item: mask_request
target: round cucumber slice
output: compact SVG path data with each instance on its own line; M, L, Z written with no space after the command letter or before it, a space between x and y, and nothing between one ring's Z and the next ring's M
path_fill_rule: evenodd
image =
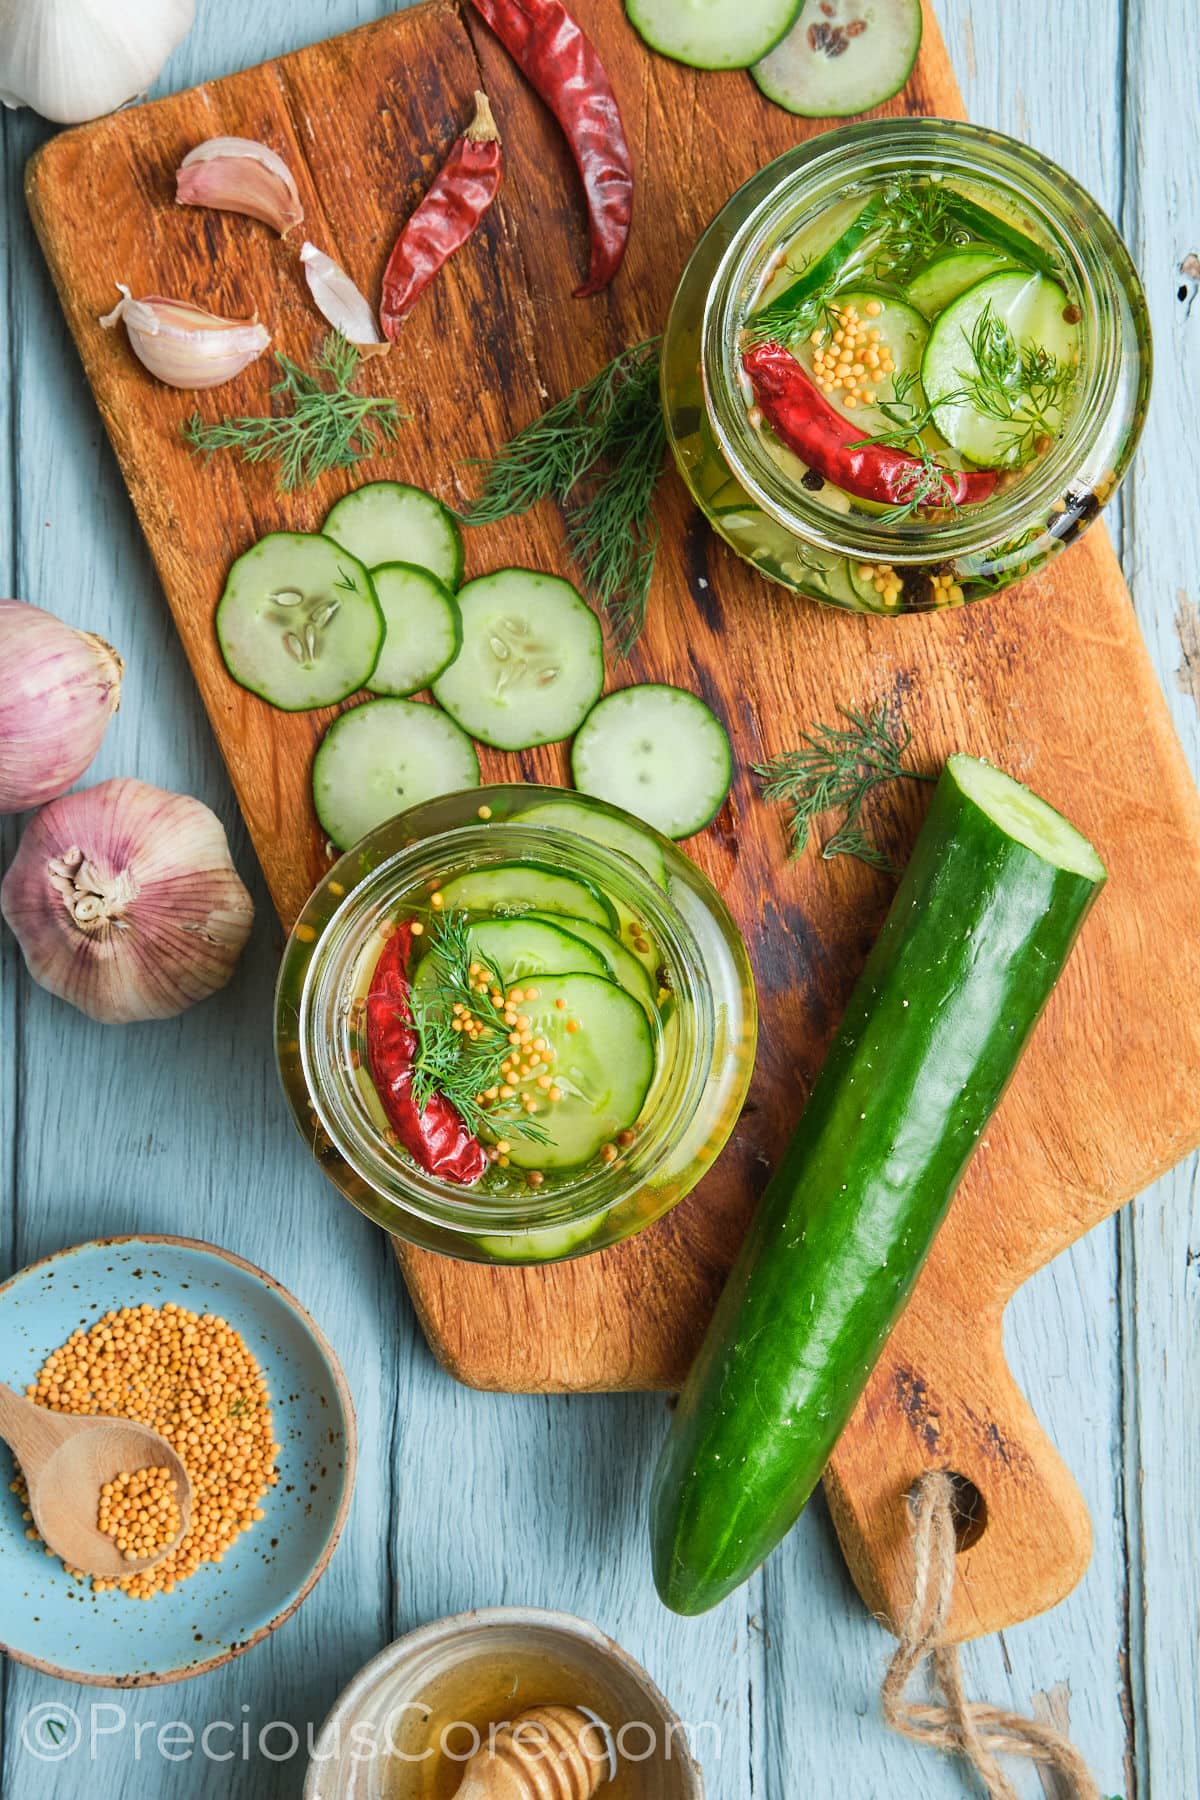
M498 971L506 987L528 978L581 972L609 979L612 971L602 955L578 935L573 935L553 921L523 917L504 919L482 919L472 923L469 934L473 955ZM415 990L426 992L435 987L441 978L436 960L428 955L420 962L413 983Z
M369 569L386 563L403 562L425 568L453 592L462 580L463 548L459 524L446 506L424 490L407 484L382 481L361 486L334 504L327 516L322 530L360 559Z
M531 861L490 864L444 883L441 890L445 907L505 916L517 916L527 913L575 916L614 930L620 928L615 909L600 891L581 877L564 874L549 865Z
M536 1122L550 1135L546 1144L512 1135L508 1140L514 1166L544 1170L572 1168L591 1162L605 1144L636 1123L649 1091L655 1068L655 1037L643 1006L613 982L591 975L569 974L538 980L536 1000L521 1003L534 1037L544 1037L552 1054L546 1068L562 1098L540 1104Z
M572 831L585 838L620 851L641 865L659 887L667 888L667 873L665 860L659 847L651 837L636 826L568 800L560 802L548 802L513 815L511 822L541 825Z
M657 1002L657 990L646 967L614 934L586 920L563 918L564 928L596 952L606 965L601 972L616 980L622 988L646 1007L653 1009Z
M514 1233L503 1237L489 1234L478 1236L474 1241L492 1260L523 1265L547 1263L564 1259L595 1235L603 1221L592 1218L579 1224L549 1228L534 1232Z
M635 30L651 48L679 62L701 69L730 69L747 67L762 57L787 34L797 15L800 0L626 0L626 13Z
M765 96L796 115L821 118L843 117L868 111L896 94L907 82L919 50L922 33L921 0L806 0L789 34L753 67L751 74Z
M879 408L878 402L891 402L896 398L896 382L919 414L924 404L919 382L922 359L930 328L924 316L913 306L893 296L865 287L839 292L834 303L840 312L855 306L861 323L880 333L878 348L889 350L895 366L892 373L875 379L878 372L865 368L862 376L854 377L860 391L869 379L877 402L869 405L857 400L854 407L848 407L844 392L836 388L823 396L861 429L863 437L894 428L894 421L889 421ZM814 355L820 347L805 341L799 350L805 367L812 373Z
M330 726L314 758L312 781L316 816L330 840L341 849L349 849L368 832L400 812L440 794L478 787L480 774L475 748L452 720L432 705L399 698L384 698L365 703L340 715Z
M558 741L573 734L600 694L604 678L602 631L598 619L568 581L531 570L512 567L469 582L458 594L463 636L460 654L434 684L434 695L449 714L476 739L497 749L514 750Z
M577 787L639 816L671 839L692 836L711 821L727 797L732 778L732 751L724 726L696 695L669 685L648 684L627 688L608 695L596 705L577 734L572 751L573 778Z
M379 565L370 574L385 623L385 639L370 681L372 691L383 695L408 696L425 688L453 661L461 645L461 623L457 605L448 588L427 570L416 565L398 562Z
M1002 253L978 248L965 248L949 252L934 259L909 282L906 291L907 298L926 318L933 319L970 287L992 275L1012 270L1016 265Z
M1038 352L1053 360L1058 370L1075 370L1079 354L1079 325L1064 316L1073 309L1063 288L1043 275L1022 271L992 276L974 285L943 311L931 330L922 365L922 382L939 431L969 461L988 468L1019 465L1030 460L1037 437L1053 437L1059 429L1072 392L1069 380L1058 401L1047 404L1044 391L1031 397L1027 371L1020 364ZM1000 384L1000 410L984 407L972 392L981 377L974 347L977 332L987 337L998 360L1009 359L1010 378ZM988 395L996 395L996 383L988 382Z
M384 622L369 573L358 560L323 535L273 532L261 539L232 564L215 616L217 638L227 669L236 682L283 711L300 711L339 703L366 685L375 667L383 640Z

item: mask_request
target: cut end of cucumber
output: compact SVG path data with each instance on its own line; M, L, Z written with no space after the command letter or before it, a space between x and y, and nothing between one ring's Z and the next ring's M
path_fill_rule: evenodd
M1044 800L1018 781L985 761L960 753L948 758L947 769L960 790L1006 834L1052 865L1097 882L1103 882L1108 874L1090 841Z
M906 83L918 55L922 34L921 0L806 0L792 29L750 72L765 96L796 115L821 118L850 116L870 110L896 94Z

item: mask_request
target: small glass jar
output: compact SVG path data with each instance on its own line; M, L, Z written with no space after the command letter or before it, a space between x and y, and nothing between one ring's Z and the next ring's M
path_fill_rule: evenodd
M676 292L664 339L662 379L669 440L684 480L714 530L767 577L824 604L877 613L920 610L984 597L1046 564L1096 518L1124 475L1143 425L1152 368L1145 297L1128 253L1108 217L1070 176L1032 149L1000 134L953 120L873 120L822 134L784 154L753 177L730 199L699 241ZM894 181L943 181L1045 246L1061 268L1079 314L1079 374L1067 414L1050 448L979 504L891 521L850 500L838 511L817 473L808 480L766 449L740 366L740 338L750 309L790 244L828 213L843 217Z
M659 1218L689 1192L718 1156L739 1114L752 1073L757 1031L756 1001L748 956L735 923L709 882L675 845L604 802L571 793L571 803L631 826L652 839L666 864L666 889L626 854L567 829L516 820L511 816L566 797L561 790L514 783L443 796L411 809L374 831L335 864L307 901L285 948L276 999L277 1052L282 1079L297 1124L325 1172L352 1203L392 1234L424 1248L477 1262L520 1263L558 1260L612 1245ZM647 930L661 954L661 983L669 998L661 1005L655 1075L633 1140L609 1163L596 1163L534 1187L519 1173L490 1169L482 1185L468 1187L427 1174L384 1134L382 1115L355 1036L355 1012L364 966L372 966L391 923L409 914L452 874L522 861L587 881Z

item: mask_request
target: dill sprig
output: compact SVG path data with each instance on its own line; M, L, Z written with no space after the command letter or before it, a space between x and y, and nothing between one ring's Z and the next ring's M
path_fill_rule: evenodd
M816 818L837 808L843 813L820 853L825 860L847 854L884 871L895 873L892 863L862 829L861 816L866 799L877 785L896 779L932 782L937 777L904 766L903 759L911 743L911 730L901 722L894 730L883 702L870 712L838 708L846 726L818 725L802 735L800 747L754 767L765 799L789 808L790 857L798 858L807 847Z
M283 492L314 485L324 473L352 465L376 453L383 442L396 440L403 415L392 398L358 395L350 389L361 362L360 352L339 330L328 334L314 360L314 372L305 371L280 352L274 354L283 377L269 391L289 410L271 414L227 418L207 425L196 411L180 428L192 451L209 456L221 449L236 449L248 463L278 462L278 487Z
M511 1053L508 1025L491 992L505 989L498 969L472 946L469 917L459 910L435 917L427 955L432 958L437 981L428 997L414 986L410 998L418 1047L412 1066L412 1094L419 1111L423 1111L433 1094L441 1094L452 1104L473 1135L520 1136L536 1143L549 1143L549 1133L514 1100L484 1107L478 1095L506 1081L501 1068ZM470 965L481 966L490 981L487 991L481 992ZM477 1037L460 1028L467 1014L484 1029ZM455 1015L456 1003L466 1011Z
M1061 363L1053 352L1036 343L1018 344L1008 323L987 303L970 334L962 333L971 353L973 369L956 371L963 384L963 392L949 397L1010 428L1001 438L999 460L1009 465L1023 465L1039 454L1044 439L1053 438L1061 422L1062 410L1077 378L1077 366Z
M620 655L627 654L643 628L658 539L652 506L663 463L665 428L659 394L659 339L651 338L624 351L595 376L531 422L490 459L479 459L486 471L480 493L460 514L466 524L488 524L522 513L544 498L551 498L565 509L568 549L590 592L607 614Z

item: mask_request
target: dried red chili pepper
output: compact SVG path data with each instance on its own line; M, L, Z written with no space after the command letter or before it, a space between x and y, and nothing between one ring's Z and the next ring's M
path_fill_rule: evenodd
M438 270L468 239L498 194L503 174L503 157L498 131L485 93L475 92L476 112L469 128L454 142L444 165L398 237L385 270L380 320L387 339L395 341L399 325Z
M767 342L746 350L742 365L751 382L757 404L775 433L799 458L840 489L863 499L901 506L908 504L926 466L916 457L888 446L862 443L862 431L825 400L800 363L778 342ZM996 487L997 471L965 472L944 468L945 504L977 504L987 499Z
M632 214L633 166L619 108L607 71L593 45L560 0L472 0L472 4L552 111L566 135L583 181L589 213L590 263L587 279L575 290L575 297L585 297L604 289L616 275L625 252Z
M479 1180L488 1164L482 1145L467 1129L455 1107L441 1094L433 1094L420 1112L412 1095L412 1066L418 1045L411 1012L408 968L413 938L412 923L400 923L389 937L373 971L366 1001L366 1041L369 1073L391 1127L418 1165L428 1173L468 1186Z

